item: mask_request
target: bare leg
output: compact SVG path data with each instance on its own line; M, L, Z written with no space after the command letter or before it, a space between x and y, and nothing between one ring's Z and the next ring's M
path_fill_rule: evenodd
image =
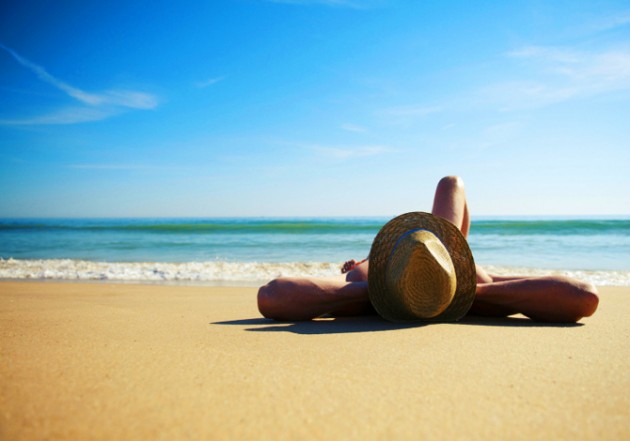
M470 227L470 217L465 192L463 180L459 177L455 176L448 176L441 179L438 183L435 193L432 211L434 215L445 219L454 224L462 233L467 238ZM346 273L360 266L366 260L357 263L353 260L349 260L343 265L341 272ZM492 281L484 272L485 277L481 281ZM365 280L367 280L367 266L365 266Z
M367 261L368 260L367 258L357 262L353 259L346 261L343 265L341 269L341 273L344 274L349 272L353 270L360 265Z
M470 219L463 180L456 176L448 176L441 179L437 186L434 198L432 213L436 216L443 218L449 221L459 228L463 235L467 238L470 228Z
M463 180L459 177L455 176L448 176L441 179L438 183L435 194L433 205L432 214L445 219L452 223L460 229L466 239L470 230L470 217ZM485 283L490 282L493 280L481 267L477 266L477 279L478 283Z
M507 277L509 278L492 277L477 265L477 288L475 300L469 313L490 316L505 316L521 313L535 320L561 322L573 322L593 314L598 304L597 290L594 286L571 279L559 277L525 278ZM470 229L470 217L462 178L450 175L440 180L436 189L432 213L449 221L458 227L466 238Z
M535 320L551 322L575 322L594 313L598 305L597 291L593 285L562 277L539 277L478 284L475 299L469 314L486 316L501 317L521 313ZM347 315L362 315L374 313L368 299L367 281L347 281L341 276L325 279L277 279L260 288L258 295L258 307L263 316L279 320L308 320L330 313L338 316Z
M594 313L598 305L597 289L590 284L563 277L543 277L516 279L478 284L475 298L470 314L489 316L504 316L521 313L535 320L554 322L575 322Z
M347 282L344 276L327 278L303 278L299 279L283 278L276 279L260 288L258 292L258 308L263 316L277 320L309 320L330 313L341 315L362 315L367 313L371 310L368 298L367 282Z
M432 213L449 221L455 225L462 233L467 238L470 227L470 218L465 193L463 180L459 177L455 176L448 176L441 179L438 183L434 198ZM361 267L367 259L357 263L355 260L350 260L344 263L341 269L342 274L348 273L349 275L354 270ZM350 276L349 280L367 280L367 265L364 265L359 273Z
M598 304L597 292L594 286L566 278L558 277L528 278L492 278L477 266L477 286L476 297L471 310L472 314L503 316L521 313L535 320L562 322L573 322L593 314ZM358 315L373 312L368 299L367 278L369 265L368 261L357 264L353 262L345 268L346 274L326 279L277 279L260 288L258 295L259 310L266 317L281 320L307 320L329 313L340 315ZM432 214L448 220L459 228L466 238L470 229L470 217L462 179L453 176L443 178L437 185Z

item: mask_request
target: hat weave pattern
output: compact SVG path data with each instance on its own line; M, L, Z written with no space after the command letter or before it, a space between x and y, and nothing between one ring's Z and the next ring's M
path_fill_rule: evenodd
M383 318L395 322L423 321L432 322L457 321L467 313L471 306L474 299L476 286L476 270L473 257L466 240L457 227L446 220L423 212L410 212L397 217L389 221L379 232L373 242L370 253L370 265L368 275L368 289L370 301L376 310ZM420 318L411 312L407 305L389 291L387 280L387 269L393 250L401 237L411 231L421 229L429 231L439 239L449 253L456 273L457 287L452 300L443 312L431 318Z

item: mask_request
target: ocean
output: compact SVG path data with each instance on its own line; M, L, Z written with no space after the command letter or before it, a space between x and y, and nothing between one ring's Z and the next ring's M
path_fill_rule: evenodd
M339 273L340 265L346 260L367 258L373 237L389 218L269 218L161 219L0 219L0 279L100 280L105 281L209 284L216 285L257 285L279 276L327 276ZM476 262L492 273L526 275L564 274L602 285L630 285L630 218L473 218L469 241Z

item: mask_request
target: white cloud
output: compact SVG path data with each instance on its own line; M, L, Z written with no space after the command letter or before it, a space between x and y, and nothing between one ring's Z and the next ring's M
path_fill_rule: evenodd
M142 92L123 90L111 90L104 92L101 96L102 102L103 104L134 109L152 109L158 106L158 99L153 95Z
M577 92L574 88L552 84L548 84L538 81L523 81L508 81L488 86L481 89L477 92L477 106L496 105L500 111L510 111L522 109L540 108L568 100L576 96Z
M67 166L70 168L84 170L135 170L151 168L151 167L143 165L131 164L72 164Z
M416 122L424 119L428 116L435 113L441 112L445 109L439 106L408 105L409 106L400 106L383 109L377 111L377 115L384 119L388 124L403 125L410 125Z
M606 83L612 88L621 87L625 88L630 86L630 48L625 48L596 52L586 52L563 48L530 46L508 53L509 57L523 60L537 70L566 77L573 80L597 84Z
M592 32L599 32L611 30L616 28L625 26L630 24L630 11L624 11L626 12L617 13L613 15L599 19L590 24L589 29Z
M342 160L379 155L391 152L393 150L386 146L380 145L345 146L333 146L311 145L306 147L322 156L337 160Z
M383 110L382 113L387 115L407 117L424 117L430 114L438 112L442 109L436 106L432 107L424 106L400 106L398 107L394 107Z
M358 133L364 133L368 131L366 128L361 126L349 123L345 123L340 126L340 128L346 131Z
M612 92L630 90L630 48L621 48L598 51L581 51L560 47L529 46L508 53L507 58L517 61L525 79L517 79L488 86L479 91L479 101L495 103L503 110L510 110L526 108L537 108L561 102Z
M195 87L200 88L205 88L215 84L224 80L226 76L220 76L222 77L217 77L209 78L203 81L200 81L195 83Z
M506 121L500 123L494 124L487 127L481 131L479 139L477 143L481 148L498 147L504 147L509 144L516 138L521 137L523 127L523 123L516 121Z
M0 119L0 124L5 125L57 125L72 124L96 121L103 120L116 114L113 109L104 109L89 107L82 108L66 108L50 114L26 118L6 119Z
M101 120L120 113L126 109L139 109L143 110L156 108L159 100L151 94L136 91L117 89L108 90L100 93L89 93L73 86L53 76L42 67L28 60L10 48L0 44L1 48L11 55L18 63L32 72L42 81L51 85L87 107L63 109L48 115L19 119L0 120L2 124L14 125L47 124L70 124Z

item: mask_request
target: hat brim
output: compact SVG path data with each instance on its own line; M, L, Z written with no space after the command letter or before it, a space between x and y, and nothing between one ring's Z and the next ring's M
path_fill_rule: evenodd
M433 322L456 321L462 318L469 310L475 297L476 285L476 269L472 253L465 238L458 228L448 221L428 213L420 212L411 212L396 217L383 226L373 241L369 257L368 286L369 299L376 311L385 319L395 322L409 322L420 321ZM449 306L441 313L435 317L428 319L421 319L411 314L401 305L397 304L387 292L386 271L388 260L398 240L404 233L418 229L424 229L429 231L439 238L450 254L455 269L457 284L453 299Z

